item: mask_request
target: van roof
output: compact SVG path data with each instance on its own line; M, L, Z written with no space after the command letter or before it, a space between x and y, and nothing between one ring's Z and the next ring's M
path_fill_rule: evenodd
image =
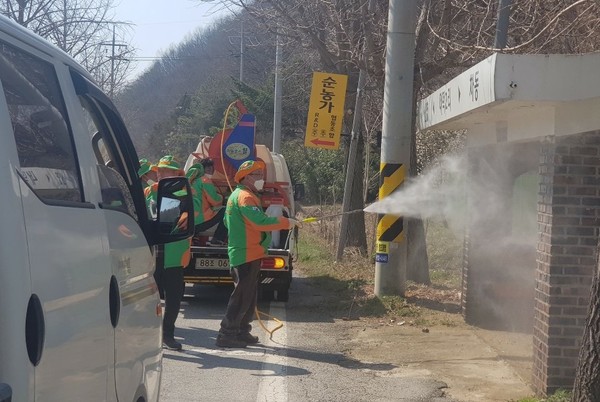
M93 82L96 82L84 67L83 67L63 50L52 44L45 39L26 28L20 25L14 21L0 14L0 31L47 54L52 57L74 68L80 73Z

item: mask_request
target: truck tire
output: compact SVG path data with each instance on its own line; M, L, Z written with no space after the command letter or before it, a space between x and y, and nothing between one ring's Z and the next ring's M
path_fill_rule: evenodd
M287 302L289 299L289 290L287 289L284 290L282 289L278 290L277 291L277 301L283 302Z
M273 300L274 298L274 291L272 290L261 290L260 295L261 300L269 302Z

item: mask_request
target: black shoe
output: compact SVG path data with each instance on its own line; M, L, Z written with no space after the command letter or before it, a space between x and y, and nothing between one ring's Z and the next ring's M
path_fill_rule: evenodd
M178 351L182 350L182 344L178 342L172 338L164 338L163 341L163 348L170 350L173 350Z
M259 343L259 338L256 336L254 336L249 333L239 333L237 337L238 340L245 342L248 344L255 344Z
M244 348L247 346L247 342L233 337L224 336L220 334L217 337L216 341L216 345L219 347L232 348Z

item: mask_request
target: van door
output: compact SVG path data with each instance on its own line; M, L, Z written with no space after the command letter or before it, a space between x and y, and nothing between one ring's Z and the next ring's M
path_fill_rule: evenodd
M107 230L112 273L111 292L116 298L112 300L111 311L114 341L114 379L118 400L125 401L137 400L142 391L140 387L145 383L146 400L156 400L158 396L162 350L160 330L161 316L157 287L153 277L154 259L142 228L143 224L148 222L146 206L140 181L137 175L138 159L123 123L110 100L88 81L76 72L70 72L90 131L89 136L96 157L97 169L102 191L101 208Z
M109 299L110 272L102 246L102 234L106 231L102 211L86 199L81 172L87 169L79 164L63 96L54 65L46 55L21 45L15 46L0 40L0 65L2 88L7 105L0 113L10 118L15 143L6 135L4 145L16 150L6 166L14 167L19 177L15 187L21 197L30 267L32 292L27 315L26 335L29 359L34 371L35 400L49 401L106 400L108 341L110 322L106 307Z

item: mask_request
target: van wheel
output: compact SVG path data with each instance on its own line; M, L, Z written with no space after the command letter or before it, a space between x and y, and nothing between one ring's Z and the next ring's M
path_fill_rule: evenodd
M277 301L283 302L287 302L289 299L289 290L287 289L283 290L278 290L277 293Z
M138 402L145 402L145 398L144 397L140 397L135 401Z

